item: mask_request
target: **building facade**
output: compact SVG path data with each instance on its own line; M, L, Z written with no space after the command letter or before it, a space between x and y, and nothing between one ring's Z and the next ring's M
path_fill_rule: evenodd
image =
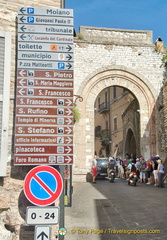
M118 156L118 155L123 157L127 153L123 149L123 115L126 110L133 100L134 96L127 89L115 86L113 87L109 87L101 91L97 97L95 103L95 154L101 157ZM133 154L130 151L129 154Z

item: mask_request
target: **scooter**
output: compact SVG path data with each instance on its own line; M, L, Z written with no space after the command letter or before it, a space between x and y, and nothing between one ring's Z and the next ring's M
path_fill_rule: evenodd
M110 169L109 177L109 181L113 183L115 179L115 170L113 168L111 171Z
M128 185L131 185L136 186L136 184L138 180L137 173L135 172L131 172L129 175L128 181Z

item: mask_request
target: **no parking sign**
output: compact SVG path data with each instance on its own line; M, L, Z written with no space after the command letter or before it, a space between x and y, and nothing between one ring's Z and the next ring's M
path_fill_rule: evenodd
M52 204L61 195L63 187L63 180L60 174L57 170L52 167L48 166L40 166L33 168L26 176L24 182L24 192L28 200L32 203L39 206L46 206Z

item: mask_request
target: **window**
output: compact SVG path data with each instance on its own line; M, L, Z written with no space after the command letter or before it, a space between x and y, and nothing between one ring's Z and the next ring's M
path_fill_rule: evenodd
M11 54L11 33L0 32L0 177L5 176L6 176L7 157L8 147L8 131L9 113L9 109L10 89L10 74Z
M117 130L117 116L114 116L114 131Z

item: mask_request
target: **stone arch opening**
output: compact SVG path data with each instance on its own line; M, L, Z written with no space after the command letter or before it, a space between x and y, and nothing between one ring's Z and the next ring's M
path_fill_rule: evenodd
M126 138L125 143L125 149L126 153L130 155L131 158L135 159L137 155L137 151L136 140L133 132L132 129L128 129Z
M127 133L128 135L127 128L133 129L132 130L136 144L135 149L135 155L133 152L133 156L137 155L138 157L140 154L140 148L139 144L140 142L139 138L140 132L140 110L138 102L134 94L127 89L116 85L105 88L98 95L95 101L94 111L95 127L94 125L95 133L95 137L94 141L95 145L95 155L102 157L106 157L113 156L111 157L122 156L124 159L127 150L131 150L125 145L126 139ZM129 154L134 151L130 151Z
M78 90L77 94L83 97L83 102L77 104L81 114L81 118L79 122L75 125L74 134L75 155L74 158L74 174L80 173L81 174L86 174L90 170L91 164L92 159L94 154L94 103L97 96L103 89L107 87L116 85L121 87L126 88L133 93L136 97L139 104L140 110L140 151L143 156L147 158L156 150L156 141L150 141L150 138L155 137L155 122L152 120L155 113L154 110L155 103L155 99L153 94L155 90L147 80L132 71L127 70L125 67L112 67L108 68L102 69L101 70L88 78L83 82ZM154 144L150 145L150 142Z

